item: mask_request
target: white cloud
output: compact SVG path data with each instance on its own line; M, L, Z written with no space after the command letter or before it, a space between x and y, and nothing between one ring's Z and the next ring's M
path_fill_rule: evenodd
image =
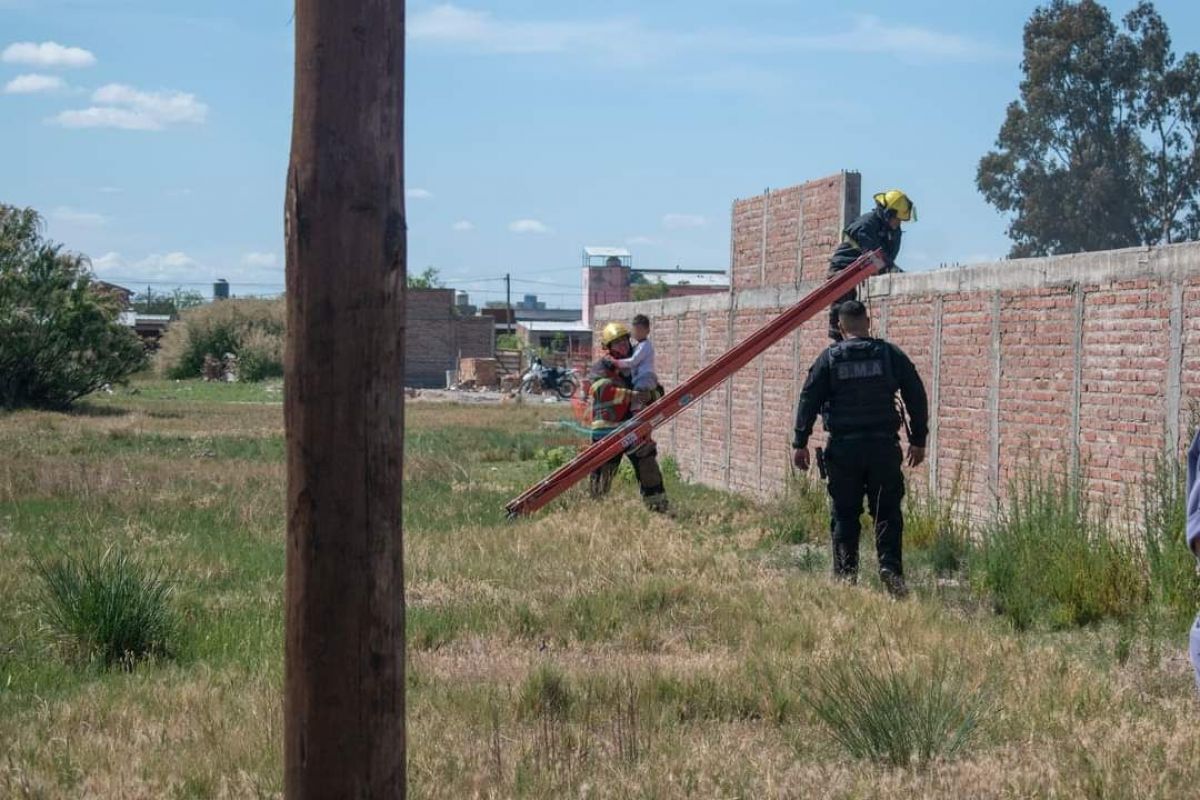
M561 21L501 19L492 14L445 3L410 15L406 32L415 41L476 52L495 54L564 54L624 66L639 66L687 54L723 54L760 55L771 53L816 52L830 51L875 54L909 62L939 60L972 62L1017 57L1013 52L970 37L919 26L888 23L873 15L858 15L841 32L812 35L758 34L735 28L677 31L647 28L637 17ZM724 90L746 83L748 74L735 71L700 77ZM752 76L757 83L763 79L761 73Z
M0 58L6 63L22 64L46 68L73 68L93 66L96 62L94 54L82 48L64 46L54 42L35 43L31 42L21 42L12 44L5 48Z
M58 222L81 227L98 227L106 224L107 218L101 214L77 209L65 206L61 206L54 209L51 213L51 218Z
M65 82L60 77L38 74L22 74L8 81L4 88L4 94L30 94L56 91L65 88Z
M681 213L667 213L662 218L662 224L664 228L673 230L678 229L696 228L704 226L708 221L701 215Z
M542 222L535 219L519 219L510 223L508 227L511 232L521 234L529 233L536 234L546 234L551 232L551 229Z
M638 235L626 239L626 244L631 245L658 245L658 240L650 236Z
M129 274L125 277L154 282L161 281L172 281L194 276L195 272L199 265L193 258L180 251L174 251L163 254L151 254L140 260L127 265L125 272Z
M157 131L176 124L202 124L207 118L208 108L206 104L199 102L193 94L176 91L145 92L123 84L108 84L96 90L92 96L93 106L83 109L63 111L51 120L55 124L70 128L115 128L119 129Z
M433 194L429 190L422 188L413 188L409 189L406 189L405 194L406 198L411 199L425 199L432 198Z
M463 219L455 222L452 226L452 230L463 232L474 230L475 227L473 223L468 220Z
M98 191L105 194L118 194L123 192L123 189L119 187L107 186L103 186L105 187L100 187Z
M122 269L126 264L120 254L115 252L109 252L97 258L91 259L91 264L94 270L97 274L102 273L112 274L113 271Z
M48 121L63 127L80 129L95 128L113 128L125 130L161 130L162 126L146 116L130 110L107 107L90 107L85 109L63 111Z
M91 259L92 270L100 278L120 283L130 288L148 284L160 284L177 285L206 281L209 274L195 259L180 251L155 253L138 260L131 260L117 252L108 252L97 258Z
M272 252L250 252L243 255L241 261L243 266L255 268L269 268L276 267L278 263L278 259L276 254Z

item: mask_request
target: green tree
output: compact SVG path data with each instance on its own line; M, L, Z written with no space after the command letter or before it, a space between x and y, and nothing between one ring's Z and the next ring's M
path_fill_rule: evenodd
M631 286L631 296L634 301L639 301L665 298L669 292L669 288L660 277L654 283L646 282L637 284Z
M1119 31L1107 9L1092 0L1057 0L1035 10L1025 26L1020 98L1009 105L994 148L980 160L976 181L987 202L1012 216L1008 230L1014 257L1067 253L1188 240L1200 237L1200 55L1174 56L1167 27L1150 2L1142 2L1124 18Z
M204 303L204 296L193 290L175 289L171 292L156 292L148 286L146 292L136 295L132 303L133 311L144 314L169 315L176 318L181 311L197 307Z
M431 266L426 268L423 272L417 275L409 275L407 279L407 284L408 288L421 289L442 288L439 271L435 268Z
M40 218L33 210L0 205L0 408L36 407L61 410L106 384L121 382L145 363L145 350L135 333L119 323L120 303L113 295L95 290L87 262L82 256L64 252L60 245L42 239Z

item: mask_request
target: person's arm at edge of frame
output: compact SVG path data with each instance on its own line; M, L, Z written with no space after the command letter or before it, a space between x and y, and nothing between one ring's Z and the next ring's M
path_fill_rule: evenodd
M1200 481L1197 474L1200 469L1200 430L1198 430L1188 451L1187 464L1186 526L1185 535L1189 548L1198 559L1200 559Z

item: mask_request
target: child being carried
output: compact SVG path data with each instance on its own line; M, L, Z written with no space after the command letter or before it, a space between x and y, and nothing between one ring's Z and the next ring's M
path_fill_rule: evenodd
M618 369L631 371L632 388L638 391L656 392L656 398L662 394L655 368L655 356L653 346L649 338L650 322L646 315L638 314L632 319L633 336L636 343L633 351L629 358L615 360Z

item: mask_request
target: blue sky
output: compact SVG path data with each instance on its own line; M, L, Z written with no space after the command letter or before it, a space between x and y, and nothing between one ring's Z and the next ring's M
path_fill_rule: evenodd
M628 246L639 266L727 267L730 201L848 168L862 172L864 193L897 186L911 193L921 218L909 227L900 261L909 270L995 258L1006 253L1005 220L984 203L973 186L977 160L992 145L1007 103L1017 97L1022 26L1036 2L815 3L774 0L575 3L570 2L409 2L406 138L410 271L432 266L480 300L500 297L497 276L512 272L516 296L534 291L555 305L578 305L580 251L585 244ZM0 0L0 173L0 202L37 207L45 215L50 236L91 257L98 275L136 287L192 284L205 291L213 278L228 278L237 294L277 293L283 284L282 195L290 130L292 54L290 2L152 2L148 0ZM1177 52L1200 49L1200 3L1166 0L1155 4L1170 26ZM1134 4L1108 4L1118 18Z

